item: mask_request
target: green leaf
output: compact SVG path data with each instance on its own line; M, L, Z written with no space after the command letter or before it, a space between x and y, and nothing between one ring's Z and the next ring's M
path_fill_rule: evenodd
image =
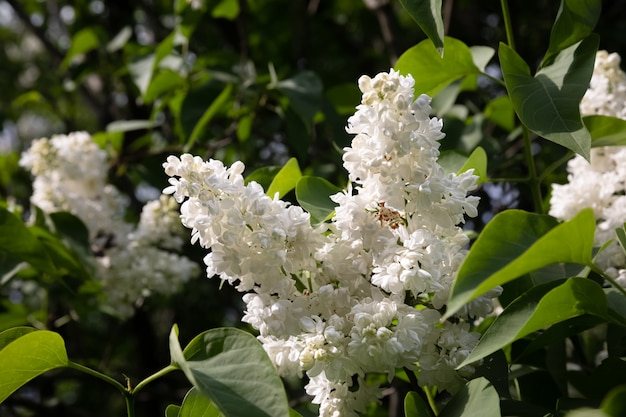
M179 411L178 417L222 417L223 415L211 400L206 396L201 393L194 387L186 394Z
M485 108L484 113L484 117L510 133L515 128L515 113L510 98L506 94L490 101Z
M482 377L469 381L450 401L441 412L438 416L441 417L500 417L500 401L498 393L488 380Z
M257 169L245 177L244 181L246 185L247 184L253 181L258 183L266 190L268 190L273 180L278 173L283 168L279 166L266 166Z
M160 124L155 121L149 120L119 120L109 123L106 127L106 132L110 133L117 132L123 132L140 130L149 129L156 127Z
M626 385L621 385L611 390L607 395L606 395L601 404L601 410L605 413L610 417L622 417L626 415Z
M461 41L451 37L444 37L446 54L442 57L435 50L431 41L427 39L412 47L402 54L395 65L395 69L404 75L411 74L415 80L415 87L416 95L423 93L433 97L451 83L470 75L476 75L481 73L475 63L470 48Z
M273 198L277 192L279 199L295 188L302 175L296 158L290 158L273 179L267 191L267 195Z
M269 358L260 343L250 334L234 328L221 328L209 330L195 337L182 351L177 336L177 327L173 327L170 336L170 351L172 362L182 370L193 385L216 405L225 417L242 417L255 416L262 417L289 416L286 394L282 382Z
M185 152L189 151L199 137L204 132L205 128L224 106L231 97L234 86L233 84L227 84L217 97L209 106L196 124L184 148Z
M521 122L534 133L551 141L561 145L581 155L589 160L591 137L580 116L579 104L588 87L592 72L599 39L593 34L584 40L561 51L551 65L541 68L534 77L530 75L529 67L515 51L504 43L500 44L499 55L505 83L514 108Z
M507 210L496 215L486 226L474 244L459 270L448 301L446 317L450 317L467 302L497 286L505 283L530 272L552 264L561 263L574 263L584 265L592 265L591 260L595 227L595 218L592 209L585 209L570 221L560 224L550 216L526 212L521 210Z
M602 317L606 317L607 309L606 297L600 285L593 281L585 278L571 278L564 281L555 281L537 286L523 294L508 306L494 321L481 338L478 344L466 359L459 367L463 366L483 358L490 354L531 333L549 326L586 314Z
M121 49L122 49L131 38L133 33L131 26L124 26L112 40L108 42L106 46L106 50L108 53L112 53Z
M129 63L128 68L132 78L135 84L139 90L142 96L144 96L149 86L155 65L156 59L155 54L150 54L138 58Z
M323 178L310 176L303 176L298 182L296 188L296 198L298 202L310 215L312 224L317 224L326 220L334 211L337 204L329 198L342 190Z
M211 13L212 17L217 18L224 18L229 20L233 20L240 14L240 9L238 0L221 0L213 9Z
M18 326L5 330L0 333L0 351L10 343L19 338L29 333L36 331L36 329L32 327L24 326Z
M592 147L612 146L626 146L626 120L614 117L598 115L583 116L583 122L590 133L592 141L591 144Z
M404 399L404 407L405 417L433 417L430 407L422 398L418 393L414 392L408 392Z
M430 40L440 56L444 56L444 28L442 16L442 0L400 0L400 2Z
M182 407L172 404L171 404L167 406L165 412L165 417L179 417L180 408Z
M93 28L87 27L76 32L72 37L71 44L59 68L64 71L69 67L74 57L88 52L99 47L100 41L95 30Z
M551 31L548 50L544 57L542 65L550 64L553 60L562 50L575 44L584 39L591 34L601 14L602 4L601 0L561 0L560 7L554 24Z
M467 160L461 168L459 169L458 174L460 174L470 169L474 169L474 175L477 175L479 178L477 182L479 184L488 181L487 170L487 155L484 149L479 146L472 152Z
M0 351L0 403L19 388L34 378L50 370L65 366L69 363L63 339L56 332L41 330L26 333L8 344Z
M442 151L437 161L437 163L443 167L446 174L452 173L456 173L461 172L461 170L466 163L468 159L467 155L459 151L455 150L445 150L447 151Z
M624 225L620 228L616 228L616 230L615 230L618 240L619 244L626 253L626 223L624 223Z
M55 273L56 269L43 245L29 229L12 213L5 208L0 207L0 251L23 261L27 262L40 271L45 271L49 273Z
M144 98L145 102L151 102L163 95L169 94L173 91L183 87L185 84L185 80L176 72L166 69L157 72L151 81L145 93Z

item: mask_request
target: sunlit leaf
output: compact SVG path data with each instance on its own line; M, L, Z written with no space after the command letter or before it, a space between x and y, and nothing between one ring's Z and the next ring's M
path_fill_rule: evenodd
M571 278L565 281L555 281L537 286L526 292L508 306L494 321L481 338L478 344L466 359L459 367L483 358L509 344L533 332L566 320L588 314L603 318L607 313L607 304L606 297L600 285L593 281L585 278Z
M607 416L612 417L622 417L626 415L626 385L621 385L611 390L607 395L606 395L601 404L601 409Z
M626 120L614 117L599 115L591 115L583 117L583 122L589 131L592 139L591 146L593 147L612 146L626 146Z
M27 333L9 343L0 350L0 403L19 388L34 378L50 370L65 366L69 363L63 339L55 332L42 330Z
M145 95L150 83L155 65L156 59L155 54L149 54L144 56L134 59L128 66L132 79L139 90L142 96Z
M336 203L331 200L330 196L338 193L341 189L332 184L326 180L319 177L305 176L301 178L296 187L296 196L298 203L311 215L311 223L316 224L320 223L327 219L335 210Z
M505 283L530 272L555 263L575 263L583 265L591 265L591 260L595 227L595 218L592 209L585 209L570 221L560 224L550 216L531 213L520 210L507 210L496 215L486 226L474 244L459 270L448 301L446 316L449 317L467 302L497 286Z
M487 170L487 155L484 149L479 146L473 151L458 172L459 174L464 172L470 169L474 169L473 174L479 177L477 183L479 184L488 181Z
M444 28L442 16L442 0L400 0L400 2L405 8L430 40L440 55L444 56Z
M177 329L175 326L170 334L170 351L172 362L182 370L193 385L213 402L225 417L242 417L255 416L262 417L289 416L286 394L282 382L264 349L254 336L241 330L230 328L221 328L209 330L197 336L182 351L178 342Z
M182 407L172 404L171 404L167 406L165 412L165 417L179 417L180 408Z
M408 392L404 399L404 409L405 417L434 417L429 406L422 398L418 393L414 392Z
M233 20L239 15L240 9L238 0L220 0L218 4L214 7L211 13L212 17L217 18L224 18L229 20Z
M106 50L108 53L112 53L121 49L122 49L131 38L133 33L131 26L124 26L112 40L108 42L106 46Z
M445 37L445 53L443 57L439 55L430 40L425 40L409 49L401 55L394 68L404 75L411 74L415 80L415 91L419 94L424 93L432 97L441 91L450 84L469 75L481 74L475 63L470 48L461 41L451 37Z
M551 31L548 50L543 60L543 65L551 63L558 53L582 40L591 34L600 16L602 5L602 0L561 0L560 7L554 24Z
M553 63L540 69L533 77L528 66L514 50L504 43L500 44L499 55L505 83L515 110L519 118L526 127L536 134L571 150L589 160L591 137L581 118L579 104L588 87L592 72L599 38L592 34L584 40L561 51L555 58Z
M478 377L468 382L448 403L437 417L500 417L500 401L498 393L488 380L482 377Z
M152 129L160 124L154 121L150 120L118 120L112 122L107 125L106 130L108 133L117 132L135 131L137 130Z
M286 194L295 188L302 175L296 158L290 158L287 162L276 175L273 179L267 191L267 195L273 198L276 193L278 193L278 198L282 198Z
M88 52L99 47L100 41L96 32L93 28L87 27L76 32L72 37L70 46L60 66L63 71L68 68L72 62L73 58L77 56Z

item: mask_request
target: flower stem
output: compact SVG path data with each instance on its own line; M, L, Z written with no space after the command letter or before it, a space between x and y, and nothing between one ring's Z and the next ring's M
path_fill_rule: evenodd
M67 364L69 368L88 374L104 381L112 385L119 390L122 394L126 396L128 392L127 388L122 384L116 380L102 373L92 369L80 364L71 361Z
M501 0L501 6L503 18L504 22L508 45L514 50L516 49L515 46L513 31L512 27L512 23L509 9L508 0Z
M133 388L129 392L134 395L135 394L142 389L148 384L153 381L175 370L179 369L179 368L171 364L149 376L140 382Z
M532 142L530 138L529 130L526 126L522 126L525 156L529 174L529 179L528 184L531 190L534 207L534 211L537 213L543 213L543 199L541 191L541 181L537 174L534 158L532 151Z

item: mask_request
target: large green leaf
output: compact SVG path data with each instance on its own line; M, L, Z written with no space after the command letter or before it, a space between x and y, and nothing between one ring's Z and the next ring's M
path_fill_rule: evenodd
M331 216L335 209L336 205L329 197L337 193L342 190L323 178L310 176L303 176L298 182L296 188L296 197L298 202L310 215L312 224L317 224L322 222Z
M234 328L221 328L209 330L195 337L183 351L178 341L176 326L170 334L170 348L172 363L180 367L193 385L213 402L225 417L246 417L251 416L266 417L289 417L289 411L285 392L282 382L269 358L259 342L250 334Z
M56 269L43 245L40 241L24 224L19 218L5 208L0 207L0 250L17 259L27 262L37 269L50 273L55 273Z
M19 388L34 378L50 370L69 365L64 340L55 332L40 330L26 333L9 343L0 350L0 403Z
M287 162L280 170L273 179L267 191L267 195L273 198L276 193L278 193L278 198L282 198L286 194L295 188L302 175L296 158L290 158Z
M416 95L424 93L433 96L455 81L470 75L482 73L476 65L470 48L461 41L451 37L444 37L446 55L442 57L438 54L431 41L427 39L412 47L402 54L395 65L395 69L404 75L411 74L415 80L415 87Z
M551 141L561 145L589 159L591 137L581 118L579 104L588 87L592 72L598 45L598 36L593 35L559 52L551 65L542 68L532 77L528 66L514 50L504 43L500 43L499 56L505 83L514 108L521 122L534 133Z
M429 406L422 398L418 393L414 392L410 392L405 396L404 403L404 407L405 417L433 417L432 411Z
M605 294L600 285L593 281L585 278L571 278L564 281L555 281L536 286L519 297L506 308L494 321L481 338L478 344L466 359L459 367L483 358L490 354L531 333L549 326L563 322L569 319L587 314L599 317L607 317L607 303Z
M601 12L602 4L602 0L561 0L561 2L557 17L551 31L548 50L543 60L543 64L550 64L555 56L562 50L579 42L591 34L599 18Z
M400 0L400 2L430 40L440 55L444 56L444 28L442 14L442 0Z
M592 139L591 146L593 147L608 146L626 146L626 120L614 117L599 115L583 116L583 122L590 133Z
M595 218L592 209L585 209L570 221L560 224L550 216L526 212L521 210L508 210L498 214L488 223L477 239L459 270L448 303L446 317L451 316L466 303L489 290L530 272L552 264L561 263L572 263L591 266L591 261L595 228Z
M438 416L441 417L501 417L499 396L496 390L486 378L480 377L469 381L448 403Z

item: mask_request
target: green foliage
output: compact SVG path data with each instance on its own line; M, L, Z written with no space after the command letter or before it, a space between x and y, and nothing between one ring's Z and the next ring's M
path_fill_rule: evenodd
M411 16L418 24L431 41L441 56L444 56L444 32L443 21L441 13L442 4L442 0L400 0L400 3L404 6Z
M469 301L495 287L506 283L525 274L549 265L559 263L575 263L585 266L591 265L593 238L595 230L595 220L591 209L586 209L570 221L560 224L552 217L518 210L508 210L497 215L485 228L475 243L460 269L451 292L446 315L450 316ZM569 242L566 246L560 242ZM492 253L499 253L496 258Z
M495 320L483 335L478 345L460 366L479 360L521 338L544 328L585 314L598 316L603 319L608 319L606 297L599 284L585 278L571 278L565 281L554 281L539 285L524 293L509 305L505 309Z
M451 37L445 37L444 44L446 53L441 57L434 48L431 40L425 40L403 53L394 67L404 75L412 74L415 79L415 89L431 96L436 95L453 82L471 75L477 75L482 72L475 64L471 49L461 41ZM421 76L428 73L427 77Z
M296 186L296 197L299 203L310 215L312 224L317 224L322 222L329 218L333 213L336 205L329 197L341 191L341 188L335 186L323 178L318 177L304 176L298 182Z
M56 333L49 331L29 331L22 328L13 328L0 333L0 339L2 343L0 347L0 404L16 390L34 378L48 371L69 365L63 338Z
M212 401L225 417L245 416L285 416L289 414L285 392L282 383L266 353L254 336L240 330L230 328L212 329L197 336L182 350L178 342L177 329L175 326L170 333L170 350L173 364L181 369L197 390ZM206 400L196 400L202 402L197 407L208 406ZM180 413L186 412L184 402Z
M587 88L592 73L598 42L597 37L591 36L559 52L556 56L553 63L540 69L535 75L531 76L529 67L515 51L505 44L500 44L499 53L505 83L517 115L525 126L536 134L561 145L589 159L591 137L581 120L579 104Z

